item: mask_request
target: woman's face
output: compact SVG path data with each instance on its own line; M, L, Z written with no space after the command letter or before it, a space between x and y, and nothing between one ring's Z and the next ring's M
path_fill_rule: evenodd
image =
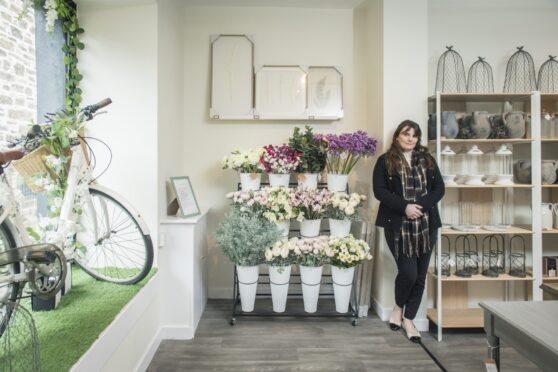
M396 139L396 141L401 150L404 152L410 151L414 149L416 145L418 140L418 136L415 131L412 127L404 127L401 131Z

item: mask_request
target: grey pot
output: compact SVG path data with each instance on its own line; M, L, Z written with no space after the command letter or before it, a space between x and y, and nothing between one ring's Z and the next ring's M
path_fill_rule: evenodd
M525 113L520 111L514 111L510 112L507 112L502 115L502 119L507 133L508 138L524 138L526 133L526 122L527 118Z
M526 184L531 184L531 175L532 171L531 166L531 160L517 160L514 164L514 177L517 183Z
M545 184L553 184L556 182L557 176L557 166L558 162L555 160L542 160L541 174L542 178L542 183Z
M484 139L488 138L491 132L491 126L489 118L489 115L487 111L475 111L472 115L471 125L471 129L475 137L479 139Z
M457 121L455 111L442 111L441 130L443 136L448 139L456 139L459 129Z
M434 114L430 114L428 122L428 139L431 140L435 140L436 138L436 113L432 113Z

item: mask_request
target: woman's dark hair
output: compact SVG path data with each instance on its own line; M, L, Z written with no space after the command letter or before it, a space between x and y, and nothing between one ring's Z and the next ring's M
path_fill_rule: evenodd
M415 134L418 138L418 140L414 150L424 157L427 168L433 168L435 163L433 157L428 152L428 148L421 145L421 140L422 132L419 125L415 122L410 120L405 120L398 125L393 135L392 142L390 148L387 150L385 158L388 171L388 174L392 175L396 173L401 173L402 167L402 163L401 150L397 143L397 138L399 137L400 133L409 129L414 129Z

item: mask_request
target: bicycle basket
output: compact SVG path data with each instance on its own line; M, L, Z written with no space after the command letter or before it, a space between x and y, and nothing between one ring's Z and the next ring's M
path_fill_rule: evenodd
M8 312L9 316L4 316L4 321L0 326L0 370L9 372L16 371L40 371L40 365L39 342L34 322L31 313L21 306L13 302L0 302L0 311L4 311Z
M47 167L44 158L50 154L49 150L44 146L40 146L19 160L14 161L11 163L24 180L28 187L34 192L42 192L44 187L36 185L32 177L34 175L38 173L46 173L52 175L51 171Z

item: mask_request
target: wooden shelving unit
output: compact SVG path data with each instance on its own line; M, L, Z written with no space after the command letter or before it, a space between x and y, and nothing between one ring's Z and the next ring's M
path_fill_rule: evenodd
M558 281L558 277L550 277L546 275L543 275L543 279L542 277L543 282L554 282Z
M427 317L438 326L438 340L442 341L443 328L474 328L483 327L484 318L482 309L474 307L475 300L470 299L469 288L486 285L491 282L503 284L493 286L495 291L493 300L516 300L517 295L515 291L509 289L524 286L524 299L542 300L542 292L539 287L542 282L542 259L541 200L542 196L541 177L541 146L543 142L558 142L558 139L541 140L540 124L542 99L549 108L554 97L542 97L538 91L527 94L437 94L428 98L429 113L436 113L436 133L441 133L441 111L472 112L477 108L486 111L487 103L495 103L494 107L503 107L504 102L511 101L514 109L530 113L531 121L527 134L528 138L514 139L456 139L438 138L428 143L435 150L439 164L441 160L440 153L444 145L488 145L509 144L518 145L518 152L514 151L514 159L529 159L532 165L532 184L496 185L446 185L447 189L457 193L457 203L466 200L476 200L470 193L482 193L485 197L493 191L510 189L518 191L519 198L512 199L516 205L529 211L532 218L529 225L516 225L505 231L478 230L471 232L461 231L445 228L440 231L441 236L448 236L451 242L458 235L503 235L508 245L512 236L517 235L523 236L527 245L527 255L533 257L527 263L527 268L532 273L524 278L513 277L508 274L501 274L496 278L475 275L469 278L462 278L454 275L455 266L451 267L452 275L448 277L438 276L429 271L428 279L429 288L434 287L434 307L427 310ZM441 272L442 249L437 249L437 272ZM444 199L441 203L441 212L444 213ZM446 240L439 238L438 247ZM498 292L495 288L502 288L502 292ZM558 185L548 185L548 187L558 187ZM452 257L455 251L453 246ZM510 249L506 244L505 249Z
M548 230L542 230L542 233L545 234L558 234L558 229L552 229Z
M479 274L477 275L473 275L469 278L465 278L454 275L448 277L442 276L442 282L482 282L509 281L532 281L533 277L530 275L528 275L524 278L515 277L508 274L501 274L497 277L493 278L491 277L487 277ZM435 279L439 277L430 270L429 275Z
M462 231L449 228L442 228L441 233L443 235L462 235L464 234L481 235L499 234L506 235L515 235L530 234L534 234L530 226L526 227L518 226L513 226L506 230L495 231L491 230L480 229L476 231Z
M443 328L480 328L484 327L484 314L482 308L466 308L464 309L442 309ZM438 325L438 316L437 309L427 309L427 316L434 324Z
M545 188L550 188L550 189L554 188L558 188L558 184L545 184L540 187Z

